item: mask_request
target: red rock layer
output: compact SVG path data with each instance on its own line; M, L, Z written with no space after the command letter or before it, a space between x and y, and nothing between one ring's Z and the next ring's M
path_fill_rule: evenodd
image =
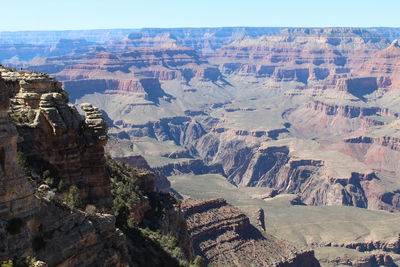
M345 78L373 55L376 51L385 47L387 43L384 38L378 38L366 30L354 29L336 29L285 29L279 34L272 36L263 36L257 39L243 38L221 48L209 58L210 62L219 64L223 74L255 75L257 77L272 77L278 82L293 81L318 86L324 89L334 87L338 79Z
M191 200L187 200L182 203L182 210L187 221L189 233L196 253L203 256L209 261L218 266L276 266L288 267L290 266L307 267L319 266L318 262L314 257L313 252L298 252L292 247L282 241L276 240L271 237L266 238L254 227L250 223L248 218L236 208L229 205L222 199L215 199L201 202Z
M374 56L368 61L363 64L360 69L360 75L373 75L377 77L379 85L379 87L390 89L400 89L400 46L398 40L395 40L390 46L383 50L376 52Z

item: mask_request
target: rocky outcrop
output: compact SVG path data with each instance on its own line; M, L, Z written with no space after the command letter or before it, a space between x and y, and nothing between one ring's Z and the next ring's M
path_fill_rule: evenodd
M16 162L18 133L15 127L10 121L8 115L10 97L16 93L13 87L7 85L2 78L0 73L0 126L1 130L0 147L0 161L1 169L0 192L0 218L4 220L17 216L29 215L29 214L37 209L38 202L33 194L33 190L27 179L24 177L22 172Z
M335 264L341 264L353 266L369 266L373 267L384 266L393 267L398 266L394 260L399 252L399 240L385 241L381 241L377 240L377 241L346 243L342 244L332 243L325 244L326 247L341 247L355 250L358 252L368 252L366 253L360 253L352 255L345 255L342 257L328 260L328 262Z
M282 241L277 240L270 236L265 237L253 226L249 223L249 218L237 209L227 204L225 200L221 199L215 199L201 202L191 200L185 200L182 204L182 210L188 224L188 229L195 252L203 257L217 266L247 266L251 265L264 266L276 266L284 267L295 266L299 267L304 266L310 267L315 266L320 266L312 251L304 252L299 251Z
M340 264L341 265L345 266L366 267L378 267L383 266L392 267L396 267L398 266L390 255L381 253L378 253L374 254L356 256L353 256L345 255L340 258L336 258L335 260L329 260L325 261L335 266Z
M378 82L379 88L390 89L396 89L400 88L400 79L398 78L400 73L400 46L398 40L394 40L390 46L380 51L376 52L374 56L368 61L364 63L361 67L359 71L360 75L372 75L376 76Z
M130 92L137 93L145 93L152 102L154 96L160 97L167 96L160 87L159 81L179 80L183 83L188 83L193 79L208 82L215 82L221 79L221 74L218 68L210 64L194 50L186 47L178 47L173 45L169 46L138 48L129 49L125 46L119 48L112 51L106 51L102 49L94 49L85 52L79 51L71 55L59 57L50 57L42 64L38 64L30 68L36 71L49 71L66 84L66 88L71 92L71 96L75 98L79 98L85 94L96 92L106 92L126 94ZM105 72L111 74L108 79L104 79ZM49 66L54 66L53 71Z
M372 93L378 89L378 85L376 77L362 77L358 78L354 78L340 79L338 80L336 85L336 89L340 91L345 91L351 94L360 98L363 98L365 94L366 95Z
M134 96L139 97L152 102L158 105L161 98L167 101L172 101L173 97L165 92L161 87L159 80L155 78L139 78L137 79L124 80L112 79L83 79L68 81L64 81L64 85L73 99L78 99L88 93L102 93L118 95Z
M115 218L111 215L103 214L97 214L89 215L77 210L72 210L64 204L53 201L42 199L39 204L36 212L27 216L19 217L14 217L5 221L0 217L0 234L2 237L0 244L1 251L0 256L0 260L14 260L16 264L21 264L27 256L34 257L45 262L50 266L89 266L93 265L102 266L128 266L128 257L125 242L125 238L121 232L115 228Z
M163 192L163 193L167 193L169 192L171 188L170 187L171 185L169 181L166 176L161 173L158 172L151 168L145 159L141 156L137 155L138 156L131 156L119 158L115 158L115 159L123 162L131 166L133 166L142 169L151 170L154 174L154 191Z
M160 167L153 168L157 171L166 176L170 176L176 174L182 174L182 173L199 175L203 174L214 173L224 174L224 171L221 165L217 164L213 165L209 165L205 164L202 160L198 159L192 159L194 160L188 159L190 160L183 160L179 162L167 164Z
M400 254L400 237L396 239L398 240L388 241L378 241L362 242L358 242L342 244L330 244L330 246L336 246L348 248L363 252L368 251L381 250L386 252L390 252L398 254Z
M305 108L313 109L319 112L324 113L329 116L335 116L337 115L352 119L353 118L365 116L369 116L377 114L381 112L381 110L377 107L366 107L356 106L331 104L323 103L324 102L314 101L316 102L308 103Z
M192 144L196 140L206 133L206 132L201 123L189 117L183 116L179 116L181 117L164 118L158 121L150 122L142 125L138 124L135 125L127 124L123 122L116 122L117 124L121 124L125 129L126 132L131 136L137 137L141 137L146 136L154 138L160 141L165 141L169 140L173 142L178 145L187 145Z
M210 59L211 62L220 64L223 73L229 75L233 74L237 75L273 78L277 82L298 82L302 88L309 86L323 89L334 88L338 79L346 78L362 64L367 59L371 58L376 51L383 48L388 44L388 40L382 35L364 29L346 28L324 28L304 29L298 28L296 29L284 29L278 34L271 36L266 35L258 38L243 38L233 42L217 50Z
M71 185L78 185L81 199L84 204L93 204L101 208L109 209L111 207L110 182L105 176L104 169L104 146L107 140L107 127L98 109L88 104L82 106L86 114L85 122L76 109L68 103L68 98L60 83L46 75L27 72L12 72L2 68L2 74L8 86L16 92L15 96L11 101L11 116L17 127L18 132L22 139L18 146L19 150L23 152L29 162L43 162L42 167L47 166L67 188Z
M115 228L114 216L103 214L95 214L89 215L69 207L61 202L50 192L39 198L33 194L33 188L16 163L17 144L18 132L10 122L7 113L9 106L9 99L22 89L16 85L26 86L31 83L37 91L46 90L49 83L55 85L53 80L38 74L14 73L6 73L6 82L0 77L0 98L2 137L0 141L1 161L2 171L0 193L0 261L13 260L16 265L22 264L27 257L33 257L46 263L50 266L128 266L128 260L124 237L120 231ZM48 120L47 128L51 135L57 134L64 129L61 121L46 116L53 116L55 110L47 106L36 118L42 116ZM37 95L34 95L34 103L38 104Z
M288 147L271 147L261 150L256 150L248 154L246 159L241 158L240 163L233 165L228 174L228 179L232 179L235 184L247 186L263 186L276 189L281 193L285 193L298 194L302 202L311 205L349 205L366 208L368 205L368 200L362 185L362 181L369 181L374 179L374 174L367 174L353 173L347 178L330 177L324 174L324 162L320 160L300 160L290 159Z

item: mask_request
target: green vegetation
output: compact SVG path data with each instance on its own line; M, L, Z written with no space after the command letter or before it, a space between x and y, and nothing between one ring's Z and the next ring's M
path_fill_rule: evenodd
M35 110L28 108L25 109L11 112L9 116L10 116L12 122L13 122L16 124L29 124L33 123L36 117L37 112Z
M171 211L179 204L178 200L171 195L154 192L145 192L143 180L153 174L147 170L138 169L107 157L106 162L106 173L111 178L112 184L112 192L114 199L114 213L116 217L116 225L127 235L129 246L129 253L134 261L140 266L180 266L201 267L201 257L190 263L185 255L178 239L181 233L182 229L175 229L173 230L168 227ZM133 208L141 205L149 205L149 208L141 221L136 221L131 212Z
M106 166L106 172L111 181L111 191L114 198L113 205L114 214L116 217L116 226L122 229L134 227L138 224L137 223L130 212L130 209L144 201L145 197L144 193L139 189L138 184L139 175L146 174L147 171L140 170L117 161L113 160L109 157L107 157Z
M70 190L66 193L64 198L67 205L73 208L79 208L83 205L82 204L79 194L79 190L77 186L73 185L68 189Z
M203 267L207 266L203 258L197 257L191 262L187 257L188 245L182 245L187 241L182 241L185 233L185 227L181 227L177 222L181 219L179 214L174 211L181 203L171 194L165 194L151 191L154 174L150 171L133 167L107 157L106 162L106 173L111 181L111 191L113 198L113 211L116 218L116 226L122 230L127 237L129 253L138 266L156 266ZM68 186L59 179L48 163L27 157L20 151L17 156L17 161L35 188L43 184L48 185L52 191L63 193L65 202L71 207L83 209L77 185ZM33 237L32 244L34 251L39 251L45 247L46 243L41 235ZM90 215L96 214L96 207L87 204L85 211ZM16 221L9 225L10 232L18 233L19 226ZM134 211L142 207L146 207L139 221Z
M207 267L206 261L200 256L196 256L196 257L193 261L189 266L190 267ZM212 265L207 265L210 266Z
M52 191L63 193L61 192L66 192L68 188L62 180L57 176L55 171L52 170L52 166L47 162L34 158L28 158L23 152L18 152L16 159L18 164L24 172L29 181L31 182L34 188L38 188L40 185L45 184L49 186Z
M7 260L9 261L5 261L1 262L1 263L0 267L13 267L14 265L12 260Z
M36 258L32 257L26 257L24 263L25 261L25 263L28 267L35 266L36 261L37 262Z

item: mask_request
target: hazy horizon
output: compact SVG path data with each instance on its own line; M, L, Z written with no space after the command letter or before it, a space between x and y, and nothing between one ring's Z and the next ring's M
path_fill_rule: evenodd
M181 0L167 1L158 0L140 1L116 0L112 2L88 0L84 1L75 0L63 1L38 0L33 2L8 2L2 3L2 9L11 11L4 13L0 31L51 31L74 30L114 29L170 28L267 27L305 27L309 28L344 27L364 28L375 27L400 27L400 21L392 18L397 18L400 7L400 2L394 0L370 1L349 1L341 0L320 2L316 0L296 1L291 0L281 1L263 1L259 0L235 1L222 0L218 1L207 0L201 1L185 1ZM18 10L18 20L15 17L13 10Z
M131 28L104 28L82 29L69 29L47 30L0 30L0 32L11 32L9 33L18 32L63 32L86 31L97 31L116 30L114 31L122 30L120 31L132 30L155 29L203 29L234 28L264 28L291 29L289 28L295 29L299 29L303 28L305 29L310 28L308 29L338 28L371 29L385 28L392 29L396 29L400 28L400 26L396 27L384 26L379 26L375 27L371 26L365 27L341 26L335 27L337 26L330 26L322 27L318 26L312 27L313 26L307 27L296 27L274 26L271 27L267 26L217 26L203 27L153 27Z

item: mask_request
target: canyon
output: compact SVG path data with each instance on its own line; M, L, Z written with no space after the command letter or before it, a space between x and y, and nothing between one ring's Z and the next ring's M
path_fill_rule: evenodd
M392 228L383 234L376 234L379 224L372 226L358 225L357 218L346 214L353 211L368 221L398 221L400 206L400 187L398 161L400 157L399 114L400 63L399 28L226 28L207 28L147 29L113 32L79 33L68 40L68 36L59 38L57 33L39 42L9 35L0 46L1 60L10 67L48 73L61 81L70 98L62 94L61 85L48 76L45 86L39 77L22 85L14 71L1 71L5 82L21 88L11 100L11 108L15 115L16 127L23 139L19 146L32 158L42 158L51 163L57 162L53 169L68 184L80 184L82 200L106 211L111 206L104 170L104 152L124 162L156 171L160 188L168 191L169 179L173 190L182 198L206 199L224 197L229 204L238 206L252 222L257 219L252 210L262 207L266 214L266 233L300 246L315 249L315 255L324 266L333 266L335 260L330 257L346 251L348 258L336 261L355 265L365 260L371 266L397 266L399 255L396 230ZM345 221L353 221L351 236L338 230L340 224L331 228L323 226L330 212L334 211ZM291 220L304 211L317 228L303 233ZM212 249L200 250L207 258L223 264L231 259L217 259ZM330 235L338 231L345 236L343 240L335 241ZM43 129L55 133L50 139L41 139ZM10 49L26 53L16 59L9 53ZM277 218L287 222L292 231L280 227ZM217 189L205 193L208 183L215 184ZM235 200L236 191L243 192L243 199ZM65 146L67 139L78 140ZM238 235L228 231L225 237ZM77 130L82 123L86 125L83 129ZM289 212L281 215L279 209ZM25 43L19 45L15 38ZM87 115L83 120L79 113Z
M1 66L0 70L2 139L0 145L2 170L0 204L0 261L1 265L32 266L190 266L195 257L217 264L222 264L215 258L198 256L203 253L195 248L196 238L190 234L188 214L202 213L180 202L169 193L170 182L160 173L153 172L144 158L138 157L116 161L105 155L104 148L107 141L107 125L99 109L88 103L80 104L81 116L76 107L68 103L68 95L56 79L42 73L14 70ZM285 243L279 250L286 257L274 256L274 266L308 266L309 261L315 266L319 264L312 251L301 251ZM258 231L254 239L263 239L256 251L261 254L269 252L273 244L281 242L271 236L265 237ZM216 239L227 229L211 216L209 222L215 224L210 230ZM235 218L239 211L229 206L224 200L220 200L225 207L224 216ZM244 243L234 250L246 255L254 242ZM254 228L244 214L240 214L245 226L252 232ZM251 255L239 259L244 263L251 260ZM261 260L260 264L270 267L270 261ZM247 236L237 236L238 241L245 240ZM125 161L137 167L126 165L120 161Z

